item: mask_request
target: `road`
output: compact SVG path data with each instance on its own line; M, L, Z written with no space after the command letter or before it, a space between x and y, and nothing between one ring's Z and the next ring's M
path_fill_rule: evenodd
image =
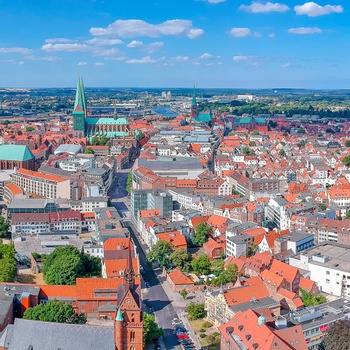
M172 304L156 276L154 270L148 265L145 253L147 246L141 244L137 235L136 236L136 231L132 224L129 220L124 219L124 226L128 228L130 232L130 235L136 245L139 255L140 263L143 267L145 271L143 275L143 279L151 284L151 288L145 288L143 283L142 295L144 304L153 308L158 325L163 328L165 334L163 338L165 349L169 349L180 350L181 348L177 341L177 339L173 332L171 321L177 314ZM129 216L130 199L127 195L126 186L126 182L128 174L132 169L126 170L116 174L116 179L110 190L109 196L113 205L124 218L128 218Z

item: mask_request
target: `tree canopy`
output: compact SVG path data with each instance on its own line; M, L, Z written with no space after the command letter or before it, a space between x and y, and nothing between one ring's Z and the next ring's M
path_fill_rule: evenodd
M56 300L51 300L44 304L39 304L36 306L27 309L24 313L23 317L24 319L35 320L50 322L67 323L82 324L86 323L86 316L82 314L76 314L73 309L72 305L69 303L64 304L60 301Z
M320 348L327 350L339 350L350 349L350 320L344 319L332 324L329 329L327 335L325 336Z
M192 267L195 273L199 275L203 275L201 274L207 275L210 273L211 269L211 263L209 257L206 255L201 255L192 261Z
M5 220L3 216L0 216L0 236L4 236L8 235L9 231L10 224L9 223L7 220Z
M202 222L197 226L195 235L193 239L193 243L199 246L201 246L207 241L209 237L212 232L212 228L207 224L203 222Z
M144 313L144 323L143 340L144 344L146 344L152 341L157 341L160 337L164 335L164 331L163 329L158 327L158 325L155 321L155 316Z
M238 277L238 273L237 266L236 264L230 264L228 265L227 265L226 269L222 271L218 277L212 281L212 284L217 286L221 284L231 283L229 282L235 283Z
M190 317L190 318L195 320L197 319L201 319L205 317L206 313L204 308L204 304L198 304L192 303L186 308L186 313L187 311Z
M152 245L151 251L147 254L147 258L151 263L156 262L158 262L162 267L167 266L168 260L173 248L172 244L164 240L159 240L153 247Z
M348 167L350 166L350 156L345 156L342 161L343 164Z
M0 282L11 282L15 279L17 271L16 265L15 254L16 253L14 248L13 245L9 244L0 244Z
M301 288L300 289L300 295L305 307L309 306L313 306L325 303L328 300L321 294L320 294L316 296L309 292Z
M188 252L187 254L187 250L183 248L179 248L181 249L176 249L174 252L170 254L169 259L175 266L181 269L184 269L188 264L191 260L191 256Z
M101 262L99 258L91 257L80 252L76 247L68 245L69 246L58 247L43 260L43 267L44 281L48 284L74 285L76 282L76 278L82 277L99 276L101 275Z
M132 173L129 173L127 178L126 185L126 189L128 194L130 194L131 190L132 178Z
M96 152L92 149L94 148L88 147L87 147L85 151L85 154L93 154Z

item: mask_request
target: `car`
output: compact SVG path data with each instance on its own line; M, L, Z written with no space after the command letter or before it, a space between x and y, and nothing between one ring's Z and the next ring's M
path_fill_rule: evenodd
M185 328L182 328L174 330L174 333L177 334L182 334L187 333L187 330Z
M140 273L143 274L145 273L145 271L143 267L141 265L140 269Z
M180 324L173 326L174 331L176 331L176 330L184 328L184 325L183 324Z
M189 338L188 334L178 334L177 337L179 340L184 339L189 339Z
M150 288L151 286L150 282L145 282L145 284L146 288Z
M181 320L177 318L173 318L172 323L172 324L181 323L183 322Z

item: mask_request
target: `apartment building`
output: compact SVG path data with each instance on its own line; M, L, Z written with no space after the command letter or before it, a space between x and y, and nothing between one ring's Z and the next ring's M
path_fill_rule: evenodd
M65 177L54 175L43 174L39 172L29 170L21 168L12 174L12 181L26 192L31 195L43 197L51 199L62 198L70 199L71 193L70 179Z

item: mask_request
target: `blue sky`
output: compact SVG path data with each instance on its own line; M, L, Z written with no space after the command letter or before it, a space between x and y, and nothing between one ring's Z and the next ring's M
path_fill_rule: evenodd
M349 3L344 0L335 0L311 2L288 0L284 1L216 0L44 0L0 0L0 87L60 87L75 86L78 74L83 75L85 86L126 87L190 87L195 83L197 87L266 88L280 87L311 88L350 88L350 32Z

